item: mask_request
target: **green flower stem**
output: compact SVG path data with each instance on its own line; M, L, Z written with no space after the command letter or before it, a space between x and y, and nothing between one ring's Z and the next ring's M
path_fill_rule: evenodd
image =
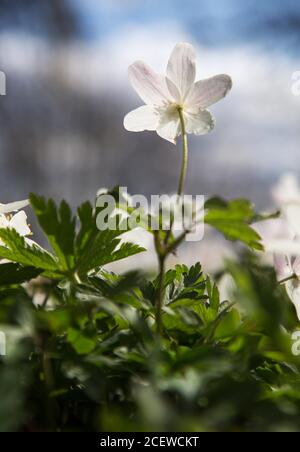
M188 139L185 124L183 112L182 107L179 106L177 109L179 114L181 130L182 138L182 163L180 176L178 188L177 193L178 197L177 202L179 202L182 195L184 191L185 182L186 178L188 162ZM170 223L170 227L166 235L165 242L166 247L168 245L171 235L174 222L174 216L172 215Z
M186 177L187 170L188 156L188 141L185 124L184 120L183 111L181 107L178 107L178 112L180 120L182 139L183 152L182 163L181 171L179 183L177 194L178 194L178 198L182 196L184 189Z
M158 291L157 307L156 312L156 325L158 334L160 335L164 334L163 333L162 312L164 304L165 289L164 285L165 267L166 260L166 256L161 256L159 259L159 270Z
M185 232L183 236L173 243L169 244L170 239L174 222L174 215L172 215L169 230L162 245L160 238L159 233L155 235L155 246L158 257L159 263L158 293L156 304L156 321L157 331L161 336L163 333L162 312L164 304L165 292L164 281L166 262L168 257L180 244L184 239L187 232ZM178 188L177 194L178 196L178 203L183 193L185 184L188 160L188 141L184 119L182 107L178 107L178 112L180 120L182 139L182 147L183 151L182 164Z

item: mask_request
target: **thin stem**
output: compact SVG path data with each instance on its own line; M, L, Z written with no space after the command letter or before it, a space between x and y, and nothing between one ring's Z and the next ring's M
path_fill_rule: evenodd
M178 204L183 193L185 184L188 162L188 140L183 113L182 107L178 106L177 108L180 120L182 139L182 163L180 176L178 188L177 193L177 202ZM165 239L165 245L168 245L169 240L171 235L174 223L174 215L172 215L168 232Z
M285 283L297 278L298 277L294 274L280 281L279 282L280 285L285 284Z
M164 285L165 265L166 256L161 256L159 259L159 270L158 291L158 295L156 309L156 325L158 334L161 335L163 334L162 313L162 311L164 303L164 299L165 291Z
M181 129L182 137L182 147L183 151L182 164L180 177L178 189L177 193L179 198L182 196L184 189L185 182L187 170L188 156L188 141L185 124L182 107L178 107L178 112L180 120Z
M159 262L159 269L158 286L156 306L156 321L157 331L159 335L163 334L162 312L164 304L165 292L164 281L166 262L167 258L182 241L186 237L186 232L176 241L174 242L173 246L169 246L170 239L174 222L174 216L173 214L170 223L170 227L165 237L165 239L161 244L159 234L155 234L155 246ZM177 202L179 202L184 190L187 170L188 156L188 142L182 107L178 107L178 112L180 120L182 139L182 147L183 151L181 171L180 176L177 194L178 195Z

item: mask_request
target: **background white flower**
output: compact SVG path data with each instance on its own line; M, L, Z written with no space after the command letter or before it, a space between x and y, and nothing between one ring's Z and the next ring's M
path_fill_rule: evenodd
M300 256L300 187L296 176L292 174L286 174L281 177L279 182L272 190L272 196L277 207L280 209L281 215L279 219L273 220L263 223L261 227L258 227L260 233L263 239L265 250L269 252L285 254L289 256Z
M142 106L126 115L124 122L124 126L128 131L139 132L146 130L155 131L163 138L175 144L177 138L181 133L180 119L178 109L182 110L186 128L186 132L201 135L208 133L214 128L215 122L212 114L206 109L227 95L232 86L231 78L227 75L218 75L209 79L201 80L195 83L196 71L196 57L194 47L187 43L178 43L174 49L168 63L166 76L158 74L142 61L138 61L129 67L129 79L134 89L146 105Z
M15 229L21 236L25 237L31 234L30 226L27 223L27 217L26 213L22 210L18 212L16 212L20 209L22 209L29 205L29 201L22 201L13 203L4 205L5 204L0 204L0 228L4 228ZM3 246L3 243L0 239L0 245ZM14 212L18 213L13 214Z
M273 198L281 213L281 217L277 219L268 221L263 223L257 228L263 240L263 243L266 251L274 254L274 267L277 274L278 281L284 283L288 295L296 309L298 318L300 321L300 188L297 178L292 174L284 174L280 180L277 186L273 188L272 193Z
M275 255L274 260L275 269L277 273L278 280L282 281L287 280L285 283L285 287L288 295L295 307L297 312L298 319L300 320L300 257L292 257L281 255ZM291 278L290 281L286 279Z
M273 197L275 202L280 208L283 217L286 221L289 228L291 234L297 237L300 236L300 188L298 180L296 176L291 173L287 173L282 176L280 180L278 185L272 190Z

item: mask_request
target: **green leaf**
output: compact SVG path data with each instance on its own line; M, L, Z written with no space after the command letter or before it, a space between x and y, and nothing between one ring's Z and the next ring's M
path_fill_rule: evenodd
M77 330L73 328L69 328L68 330L67 339L74 349L79 355L85 355L90 353L94 350L96 346L96 340L85 336L84 335L80 330Z
M57 257L56 275L69 275L76 272L84 277L89 271L107 264L136 254L145 250L137 245L126 243L121 244L120 235L128 231L128 228L118 217L116 230L98 231L96 224L97 210L92 208L89 202L82 204L78 210L78 215L80 222L80 229L76 236L76 218L72 216L71 210L67 203L63 201L58 209L52 199L47 201L42 197L31 195L30 200L33 207L38 218L39 223L46 235ZM47 274L47 276L56 276Z
M87 273L91 270L102 266L125 258L139 253L145 251L145 249L131 243L124 243L120 245L121 240L119 236L126 231L114 230L106 230L104 231L99 231L95 237L92 237L79 259L77 266L79 273Z
M28 245L24 238L19 235L14 229L0 229L0 240L5 243L6 246L0 246L0 257L26 266L33 267L46 271L53 272L57 272L57 261L54 256L42 248L35 244Z
M189 269L184 265L177 265L174 270L170 270L166 275L165 281L165 285L169 290L169 306L174 304L179 305L178 301L191 299L196 300L206 299L208 297L204 294L205 288L205 278L202 272L201 265L197 263Z
M12 263L5 263L0 265L0 286L7 285L20 284L26 281L28 281L38 276L42 271L42 270L32 267L24 267L18 264Z
M241 241L252 249L263 250L260 237L258 234L250 225L257 217L252 205L249 201L241 199L228 202L218 198L214 198L206 202L205 207L207 210L205 217L205 222L219 231L228 239L232 241Z
M134 288L136 288L140 281L141 275L137 271L133 271L126 274L120 276L110 272L102 271L97 276L89 277L89 282L91 282L95 288L99 290L101 294L106 297L112 299L117 296L125 292L130 291Z
M30 201L38 219L39 223L46 235L59 261L59 266L62 271L74 270L74 248L75 234L76 220L72 215L71 209L65 201L63 201L58 209L52 199L46 201L45 198L30 194Z
M78 257L82 251L83 252L93 236L94 236L98 233L96 226L96 219L94 211L92 205L88 202L82 204L78 209L78 215L81 225L79 232L77 235L75 243L76 247L76 253Z
M238 311L236 309L232 309L232 310L228 312L224 318L222 319L218 325L215 330L214 337L216 340L228 338L235 335L241 323L240 315Z
M209 278L208 278L206 283L208 295L210 302L210 304L211 308L215 310L217 313L220 305L220 295L219 290L216 284L212 284Z

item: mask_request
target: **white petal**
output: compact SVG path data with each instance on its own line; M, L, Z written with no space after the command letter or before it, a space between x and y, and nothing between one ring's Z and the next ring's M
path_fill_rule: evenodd
M292 260L291 259L293 273L299 277L300 277L300 258L298 255L297 257L293 257Z
M195 106L205 108L215 103L221 99L225 97L232 87L232 82L231 78L227 75L218 75L216 76L205 80L201 80L195 83L192 88L185 101L185 104L189 106Z
M6 229L5 228L9 227L9 221L6 217L5 215L0 214L0 228Z
M161 111L160 121L159 125L157 129L157 134L161 137L174 144L176 144L176 139L180 134L181 130L180 129L180 122L179 115L176 109L170 109L164 110Z
M178 43L174 49L169 60L167 68L167 76L178 88L183 98L185 97L192 86L195 80L196 72L196 55L193 46L187 43Z
M25 212L24 211L20 211L15 215L13 217L10 221L10 227L16 230L21 236L25 236L31 234L31 231L27 223L27 216Z
M176 140L177 138L180 134L180 125L179 120L173 120L163 125L159 128L157 130L157 134L162 138L174 144L176 144Z
M172 99L176 104L181 104L183 101L181 93L175 84L167 77L166 76L166 81L169 92Z
M27 200L23 200L25 201L21 201L8 204L0 204L0 214L5 214L20 210L28 206L29 205L29 201Z
M288 295L293 303L296 309L298 318L300 321L300 282L297 280L291 280L286 284L286 288Z
M160 120L160 116L158 112L155 108L148 105L145 105L134 110L127 114L124 119L124 126L126 130L134 132L140 132L146 130L153 131L157 129Z
M293 275L293 271L290 258L287 256L279 254L275 254L274 257L274 267L277 275L278 281L281 281Z
M170 95L167 86L165 77L155 72L147 65L143 61L138 61L130 66L128 72L130 81L133 87L142 100L147 104L152 105L157 105L161 106L164 105L170 101Z
M211 113L207 110L199 110L195 113L184 111L185 124L187 133L198 135L203 135L210 132L214 128L215 124L214 118Z

